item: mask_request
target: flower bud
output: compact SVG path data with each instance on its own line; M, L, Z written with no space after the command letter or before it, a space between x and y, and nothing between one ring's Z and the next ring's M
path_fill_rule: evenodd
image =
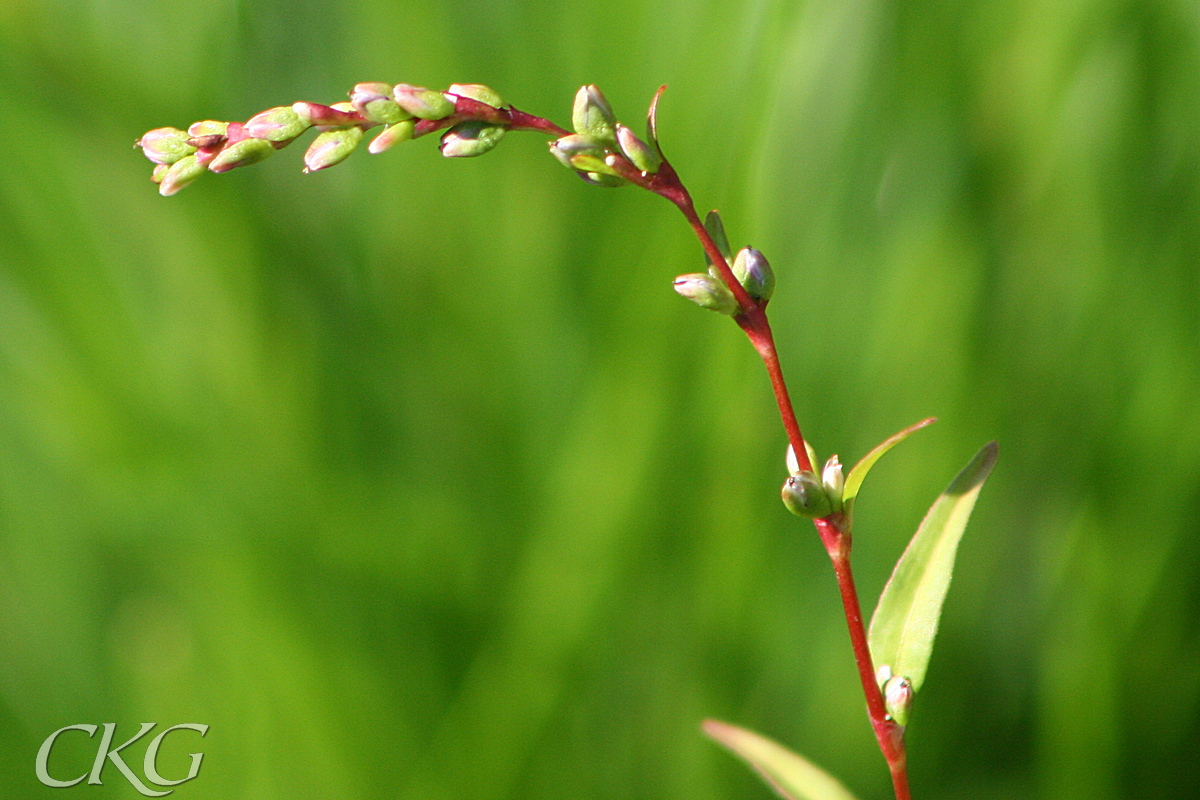
M467 120L452 127L442 136L440 146L443 157L453 158L474 157L484 154L496 146L508 130L502 126L490 124L479 120Z
M833 510L830 500L821 482L813 472L802 471L788 477L783 485L781 494L784 503L791 512L797 515L812 518L821 518L829 515Z
M415 129L415 123L414 119L407 119L389 126L372 140L368 147L368 151L372 154L379 154L389 149L394 145L411 139Z
M136 146L141 147L145 156L151 161L158 165L170 165L195 152L196 148L188 143L189 136L187 132L171 127L166 127L148 131L136 142Z
M844 485L844 478L843 469L837 455L832 455L825 463L822 473L822 483L835 508L840 508Z
M250 119L244 125L247 134L253 138L273 142L289 142L297 137L310 126L291 106L281 106L261 112Z
M585 157L593 160L597 163L602 163L606 152L604 148L588 137L576 134L571 134L560 138L549 145L550 153L566 167L572 169L579 169L571 159L578 157Z
M274 147L266 140L254 138L246 138L227 146L218 153L208 165L208 170L215 173L222 173L240 167L257 163L265 159L274 152Z
M505 105L499 94L489 87L481 84L453 84L447 89L447 94L465 97L498 109Z
M170 165L164 164L156 164L152 173L151 180L156 184L160 184L165 177L170 168Z
M618 143L623 154L642 172L652 174L656 173L662 161L661 156L652 148L640 139L628 127L617 123L616 132Z
M696 273L678 276L673 283L676 292L704 308L724 314L733 315L739 310L737 301L724 283L708 274L702 273Z
M392 86L385 83L360 83L355 86L350 95L352 106L369 121L386 124L393 124L413 118L411 114L404 110L392 97Z
M787 448L786 457L786 463L788 468L789 474L797 474L802 470L797 456L793 446L790 443ZM817 455L811 444L805 439L804 444L807 457L810 464L815 465L818 461Z
M455 109L453 103L440 92L402 83L395 86L392 93L395 100L403 110L418 118L432 120L439 120L452 115Z
M354 126L333 129L322 132L313 140L304 157L305 167L304 172L309 173L325 169L341 162L351 154L363 138L363 132L361 128Z
M204 120L192 124L187 131L190 137L201 137L213 135L225 136L230 124L229 122L210 120Z
M611 175L617 174L605 163L607 151L591 137L577 134L573 134L559 138L550 144L550 151L564 166L584 172L594 172Z
M611 149L616 149L616 119L611 107L599 88L594 85L587 85L580 88L575 97L572 116L573 127L576 133L586 136Z
M894 722L903 727L907 725L914 695L911 681L907 677L896 675L888 679L884 685L883 692L885 707L888 714Z
M732 266L734 274L750 296L757 301L765 302L769 300L774 291L775 283L775 277L769 263L760 251L753 248L747 247L739 251Z
M195 180L206 171L205 166L199 163L196 155L189 155L172 164L159 182L159 192L163 197L172 196Z

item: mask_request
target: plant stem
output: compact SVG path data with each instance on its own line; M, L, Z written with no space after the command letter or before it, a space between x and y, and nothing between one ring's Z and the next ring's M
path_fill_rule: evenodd
M892 776L896 800L910 800L906 766L906 752L903 727L891 720L887 713L883 696L876 678L863 621L863 617L851 568L850 556L852 539L850 533L840 527L844 519L839 513L827 518L813 521L833 565L841 596L855 659L867 704L869 719Z
M729 263L697 214L692 198L669 162L664 159L656 173L639 171L627 158L614 154L605 162L625 179L671 201L683 213L716 270L735 298L741 310L733 317L747 335L766 367L783 424L800 469L814 471L784 378L766 309L766 301L756 301L738 281ZM850 563L851 535L841 512L813 521L832 563L841 596L854 655L867 704L869 719L891 774L896 800L911 800L907 776L904 729L888 716L881 688L877 683ZM521 114L524 129L556 132L562 130L547 121Z
M664 160L657 174L648 176L623 163L615 164L623 176L671 201L683 213L716 269L738 302L741 310L734 318L748 336L767 369L784 427L801 469L814 471L787 389L764 303L756 302L741 285L695 210L693 201L672 167ZM882 692L876 680L859 601L850 563L851 535L841 514L837 513L813 522L831 560L840 591L855 660L866 699L869 719L891 774L896 800L911 800L907 776L904 728L888 717Z
M765 310L765 303L760 304L751 297L736 278L728 262L698 216L690 195L668 163L664 162L653 183L662 182L662 186L650 188L673 202L683 213L718 272L737 300L742 311L734 319L747 334L766 367L786 433L801 469L812 471L815 469L808 456L807 448L787 389L772 332Z

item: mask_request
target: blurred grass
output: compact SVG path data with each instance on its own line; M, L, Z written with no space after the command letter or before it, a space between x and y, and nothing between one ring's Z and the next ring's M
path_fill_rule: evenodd
M976 511L910 736L912 778L918 797L1152 798L1189 795L1200 776L1193 754L1200 744L1198 319L1200 16L1184 2L634 3L220 3L12 0L0 6L0 639L0 785L6 798L59 796L33 778L36 747L54 729L76 723L207 722L203 771L177 798L766 798L766 789L697 733L703 716L720 716L789 742L867 798L887 796L887 778L864 719L832 582L815 537L777 502L784 445L761 370L734 327L673 297L670 278L698 267L699 252L672 208L652 196L588 189L546 157L539 136L512 136L484 160L443 162L426 140L302 177L298 151L159 199L131 142L145 129L210 117L237 119L294 98L333 102L357 81L488 82L521 108L566 122L574 89L595 81L631 123L660 83L670 84L660 115L664 146L703 208L720 206L734 242L764 249L781 279L771 310L802 421L818 450L851 461L891 432L931 413L942 418L879 465L859 505L857 567L865 597L873 598L926 506L984 440L999 439L1002 460ZM87 797L136 797L111 766ZM168 777L185 771L184 739L169 740L159 766ZM90 759L64 738L52 763L82 773Z

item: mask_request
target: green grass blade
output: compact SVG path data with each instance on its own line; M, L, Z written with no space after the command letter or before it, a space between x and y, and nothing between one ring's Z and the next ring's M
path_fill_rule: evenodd
M843 495L843 502L845 506L849 510L867 474L877 461L894 446L913 433L936 422L936 418L931 417L923 420L898 432L882 442L866 454L848 473L845 480Z
M748 730L715 720L706 720L703 724L704 732L753 767L778 794L787 800L855 800L854 796L838 781L827 773L774 741Z
M883 591L871 622L868 639L873 661L876 667L889 666L893 674L907 676L916 692L923 682L944 601L951 578L957 548L981 488L995 464L998 450L995 442L990 442L982 448L932 505L896 566Z

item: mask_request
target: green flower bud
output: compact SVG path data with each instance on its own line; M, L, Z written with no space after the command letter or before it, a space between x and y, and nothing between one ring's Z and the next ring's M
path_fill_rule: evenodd
M652 148L640 139L628 127L617 123L616 132L618 143L623 154L642 172L652 174L656 173L662 161L661 156Z
M550 151L559 161L569 168L585 172L595 172L613 176L617 175L605 162L607 151L593 139L585 135L573 134L559 138L550 144Z
M156 164L152 173L151 180L156 184L160 184L165 177L170 168L170 165L164 164Z
M507 131L505 127L491 124L478 120L467 120L452 127L442 136L440 146L443 157L453 158L474 157L484 154L496 146Z
M739 310L737 301L724 283L705 273L697 273L678 276L673 283L676 292L704 308L724 314L733 315Z
M454 112L454 105L443 93L402 83L396 85L393 89L393 97L400 107L410 114L421 119L438 120L451 116Z
M169 167L159 183L159 192L163 197L172 196L195 180L206 171L206 167L200 164L196 155L189 155L179 160Z
M823 485L814 473L807 471L802 471L788 477L782 487L782 498L785 505L794 514L810 518L821 518L829 515L833 510L832 505Z
M586 136L610 149L616 149L616 119L611 107L599 88L594 85L587 85L580 88L574 100L572 119L574 130L579 134Z
M220 151L208 165L208 170L214 173L222 173L240 167L260 162L274 153L274 147L266 140L254 138L246 138L229 145Z
M914 697L912 683L907 677L896 675L888 679L884 685L883 692L886 711L893 721L902 727L907 725Z
M396 144L412 139L415 128L415 122L412 118L389 126L371 141L367 150L372 154L380 154Z
M722 255L728 260L732 258L732 253L724 227L718 211L712 209L706 216L704 224L707 231L714 241ZM705 257L710 267L714 265L705 252Z
M253 117L244 124L246 132L253 138L273 142L289 142L299 136L309 127L309 123L304 119L290 106L282 106L263 111Z
M165 127L149 131L136 142L136 146L141 147L145 156L151 161L158 165L171 165L183 158L196 152L196 148L188 143L189 136L187 132L171 127Z
M304 157L305 167L304 172L309 173L325 169L335 165L346 159L354 150L362 139L364 134L361 128L355 126L332 129L322 132L313 140Z
M412 115L403 109L392 97L392 86L385 83L359 83L353 89L350 94L352 107L369 120L376 123L393 124L410 119Z
M499 94L489 87L481 84L453 84L447 90L448 94L465 97L498 109L503 107L504 103Z
M204 120L192 124L187 131L190 137L201 137L213 135L217 135L222 136L226 135L230 122L210 120Z
M769 263L760 251L747 247L739 251L732 266L734 274L750 296L757 301L765 302L769 300L775 288L775 277Z
M550 143L549 148L552 155L568 168L572 169L576 168L570 159L575 156L589 156L602 163L605 152L603 148L588 137L575 134L570 134Z

